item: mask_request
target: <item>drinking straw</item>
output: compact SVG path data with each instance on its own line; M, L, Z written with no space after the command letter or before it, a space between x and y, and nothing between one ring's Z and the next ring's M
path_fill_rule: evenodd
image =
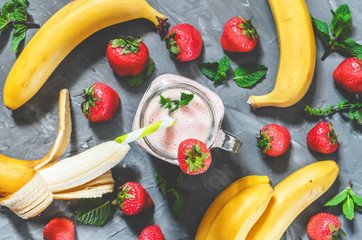
M129 133L116 138L115 141L116 142L120 144L127 144L131 142L135 141L148 135L153 133L158 130L164 129L173 125L173 124L177 121L171 118L166 118L168 119L165 119L149 125L145 127Z

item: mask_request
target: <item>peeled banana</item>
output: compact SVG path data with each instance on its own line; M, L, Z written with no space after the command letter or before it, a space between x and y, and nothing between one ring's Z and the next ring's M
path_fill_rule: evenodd
M273 195L265 211L260 218L252 228L247 236L246 240L259 240L263 239L274 240L279 240L285 231L297 216L307 207L324 193L333 183L338 175L339 169L338 165L333 161L321 161L306 166L295 172L286 178L275 187Z
M303 98L307 91L311 83L313 77L315 66L316 52L315 39L312 24L308 10L304 0L268 0L275 22L278 34L280 52L279 67L274 89L268 94L260 96L249 96L248 103L254 108L267 106L288 107L293 105Z
M258 219L264 211L268 204L273 192L273 188L271 187L269 178L266 176L247 176L236 181L223 191L213 202L208 209L203 218L198 229L195 239L198 240L211 239L244 239L253 225Z
M64 58L82 41L95 32L108 26L138 18L144 18L149 20L159 28L165 27L167 18L155 10L144 0L76 0L69 3L55 14L43 25L26 46L15 63L9 74L4 87L4 102L7 107L11 109L15 109L21 106L35 95L51 74Z

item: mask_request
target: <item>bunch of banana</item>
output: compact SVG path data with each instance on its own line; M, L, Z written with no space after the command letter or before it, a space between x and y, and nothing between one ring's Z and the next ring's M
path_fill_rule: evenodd
M338 175L339 169L337 164L333 161L321 161L303 167L286 178L275 187L273 192L268 176L248 176L238 180L223 191L214 201L210 206L204 216L201 222L196 235L196 240L212 239L265 240L279 240L287 228L302 211L325 192L333 183Z
M129 144L121 145L113 141L105 142L77 155L65 159L61 161L54 162L65 150L69 141L71 124L70 119L69 95L67 90L62 90L60 95L59 122L59 129L57 138L51 150L43 159L30 161L15 159L0 155L0 198L0 205L6 206L19 216L25 219L33 217L39 214L52 202L53 198L64 199L84 198L99 197L106 193L113 192L113 179L110 170L114 166L121 161L130 149Z
M315 41L313 29L309 13L304 0L268 0L275 22L278 35L280 52L279 67L275 86L272 92L261 96L249 96L248 103L254 108L266 106L287 107L291 106L298 102L306 93L311 83L313 76L315 67L316 51Z
M144 0L76 0L69 3L50 18L39 30L29 42L15 63L9 74L4 87L4 102L7 107L11 109L15 109L21 106L35 95L51 74L64 58L82 41L92 34L106 27L119 23L139 18L144 18L150 20L158 29L162 30L166 25L166 17L155 10Z

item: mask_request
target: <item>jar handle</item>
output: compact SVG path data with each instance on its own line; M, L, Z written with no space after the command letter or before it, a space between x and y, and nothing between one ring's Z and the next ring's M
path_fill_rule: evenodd
M217 147L222 149L233 153L237 153L239 150L242 144L242 141L240 140L234 135L224 130L220 129L218 132L213 145L211 146L213 147Z

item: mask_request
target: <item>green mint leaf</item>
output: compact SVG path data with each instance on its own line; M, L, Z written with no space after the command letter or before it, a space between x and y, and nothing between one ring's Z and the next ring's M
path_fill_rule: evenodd
M181 171L177 178L177 185L175 186L180 187L183 181L185 174L185 173Z
M327 23L324 22L317 19L312 16L311 15L312 22L318 35L322 40L325 45L325 46L329 46L333 39L330 35L329 32Z
M218 62L208 62L204 63L201 63L200 65L200 69L203 74L207 77L212 80L214 79L218 71Z
M165 107L167 110L167 108L171 108L171 106L172 102L170 98L166 98L161 95L163 94L158 95L160 96L160 100L159 102L161 105L161 107Z
M234 79L238 86L245 88L250 87L254 85L262 79L266 75L267 71L267 67L261 64L254 64L250 65L246 65L240 66L234 70Z
M333 17L333 18L330 25L332 34L337 38L346 38L351 32L352 28L351 17L351 13L347 4L342 4L344 5L339 6L335 12L331 10Z
M346 189L334 197L324 204L324 206L330 207L334 207L341 203L347 198L348 190L349 189Z
M226 55L224 55L221 59L219 63L218 64L218 70L225 73L229 70L231 63L230 58Z
M9 18L14 21L18 21L20 22L27 21L27 16L26 11L27 7L22 6L18 6L20 7L15 8L13 12L10 13Z
M220 84L224 81L226 77L225 78L225 73L223 74L224 73L219 71L215 76L214 79L214 83L215 85Z
M180 105L187 105L191 102L194 97L194 95L193 94L189 94L182 92L181 93L181 100L179 104Z
M75 215L78 220L79 221L85 224L98 226L102 226L107 221L109 217L111 217L113 213L111 207L110 201L106 201L100 198L91 198L89 199L81 199L75 211Z
M343 208L342 206L343 213L347 219L352 220L354 217L354 203L352 199L348 194L347 197L345 201L343 203Z
M353 40L348 38L347 38L340 42L336 42L331 49L336 50L349 56L355 57L359 59L362 59L362 45L359 44Z
M9 23L5 17L1 16L0 17L0 30L3 30L8 28L8 25Z
M350 109L349 114L350 119L354 119L356 120L358 124L362 125L362 107L358 105L354 104Z
M177 216L182 218L184 216L184 212L186 200L186 197L181 193L175 190L173 190L172 193L175 198L175 199L173 207L173 211L175 214Z
M362 198L361 198L351 190L349 191L351 192L349 192L352 199L354 203L360 207L362 207Z
M155 65L152 59L149 59L142 71L137 75L135 76L125 78L129 86L133 87L137 87L143 84L152 73L154 71L155 67Z
M17 53L18 51L19 44L25 39L26 31L26 26L18 24L15 24L14 27L15 29L13 33L12 43L11 48L14 53Z
M165 179L163 179L163 178L160 174L156 173L156 179L157 183L160 188L160 190L163 195L164 199L167 199L167 183Z

